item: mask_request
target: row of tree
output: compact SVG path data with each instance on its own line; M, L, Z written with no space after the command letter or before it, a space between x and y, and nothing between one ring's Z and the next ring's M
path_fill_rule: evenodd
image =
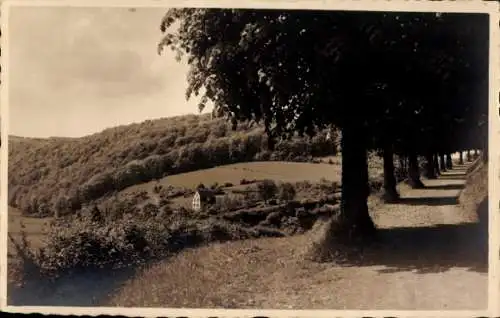
M487 159L488 87L488 50L489 20L487 14L322 11L300 10L261 10L177 8L168 11L161 23L161 29L164 34L159 44L159 52L167 46L186 59L190 67L187 96L201 95L200 110L211 99L216 113L225 115L235 123L250 119L264 123L271 148L278 137L289 137L296 133L313 135L318 128L334 125L342 131L342 186L341 225L337 227L336 236L340 241L351 242L353 238L372 238L376 231L367 208L368 183L367 150L376 149L383 152L387 197L391 199L397 198L394 179L393 155L397 154L408 160L408 172L412 186L421 187L417 156L427 157L427 175L432 177L444 168L451 153L471 149L481 149Z

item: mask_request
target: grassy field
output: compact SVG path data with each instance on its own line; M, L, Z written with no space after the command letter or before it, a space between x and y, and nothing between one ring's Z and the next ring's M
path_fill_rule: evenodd
M241 180L262 180L266 179L278 182L292 182L290 183L305 181L316 183L324 180L340 182L341 178L341 166L337 164L317 163L319 164L307 163L281 162L250 162L248 163L240 163L201 170L169 176L158 180L132 186L122 191L117 195L125 195L136 192L146 191L150 198L149 202L153 202L158 195L153 192L154 186L172 186L193 189L201 183L208 187L215 183L222 185L230 182L233 186L224 188L229 191L246 188L246 185L240 185ZM187 197L181 197L174 199L172 203L178 206L189 207L192 197L191 195ZM372 169L373 176L380 172L380 169Z
M46 233L49 228L49 223L53 218L35 218L23 216L21 212L17 209L9 206L8 213L8 233L17 243L17 244L22 246L23 235L31 249L35 250L44 246L44 241L46 238ZM22 271L22 258L18 250L9 238L8 241L7 259L8 267L8 283L18 283L23 280L24 273Z
M190 187L194 187L201 182L204 183L211 183L216 182L220 183L229 182L235 184L239 184L242 179L250 180L255 179L259 180L268 179L285 182L296 182L306 180L312 182L318 182L323 178L332 181L340 182L341 176L341 165L319 164L285 162L252 162L250 163L241 163L219 167L211 169L197 171L166 177L166 182L175 185Z
M152 191L153 187L158 184L165 185L170 185L189 188L195 188L198 184L202 183L208 186L216 182L220 184L231 183L235 185L239 185L241 180L257 180L270 179L275 181L290 182L304 181L317 182L323 179L339 182L341 177L341 166L323 163L319 164L286 162L249 162L220 166L213 168L200 170L168 176L158 180L132 186L124 190L124 193L143 190Z
M9 207L8 216L8 231L11 236L18 242L21 238L21 231L23 231L28 235L27 237L30 243L36 248L42 246L44 237L49 225L49 222L53 219L49 217L43 218L36 218L23 216L19 210L13 207ZM15 250L13 244L9 241L8 247L9 247L8 253L15 255Z

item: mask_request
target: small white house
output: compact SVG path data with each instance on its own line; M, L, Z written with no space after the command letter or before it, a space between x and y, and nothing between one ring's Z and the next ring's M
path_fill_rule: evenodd
M192 203L192 207L194 211L200 211L206 204L210 204L215 203L216 198L215 194L212 190L208 189L197 189L197 190L193 197Z

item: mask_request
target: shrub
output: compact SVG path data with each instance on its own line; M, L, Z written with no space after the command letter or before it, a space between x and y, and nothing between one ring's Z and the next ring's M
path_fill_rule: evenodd
M225 196L218 197L214 206L214 209L218 211L231 211L240 208L244 205L244 203L242 199L237 197L238 196L223 195Z
M319 185L318 185L321 191L325 193L332 193L338 190L339 189L339 185L338 182L326 180L325 178L322 178L320 181Z
M159 207L156 205L151 203L147 203L147 204L143 206L142 211L143 216L149 218L157 216L159 212Z
M269 161L271 157L272 153L272 152L265 150L263 150L255 155L254 160L259 161Z
M278 198L281 200L286 201L290 201L294 199L296 195L296 191L294 186L291 183L287 182L280 185L279 190Z
M153 188L153 192L156 194L159 194L163 188L162 185L158 184L159 185L155 185Z
M143 263L146 259L163 255L170 252L178 239L173 235L185 226L186 220L177 218L177 222L172 222L172 215L164 208L162 217L147 218L139 221L135 215L127 214L112 221L106 220L98 208L94 206L90 208L86 208L79 213L79 217L71 216L53 221L47 234L46 245L38 249L34 249L25 242L26 235L22 232L23 244L17 244L20 253L42 273L51 276L68 271L108 267L114 268ZM143 209L144 213L152 214L158 210L154 205L147 205Z
M113 222L99 223L92 221L92 216L88 213L83 213L81 218L69 217L53 223L48 234L46 246L35 250L30 247L19 247L26 259L34 264L37 270L46 275L55 276L70 271L103 268L117 268L141 264L149 259L162 257L186 248L209 242L243 239L269 235L252 229L215 218L209 218L202 220L186 219L184 212L179 212L160 216L139 222L136 217L129 215Z
M135 202L144 201L148 199L149 199L149 193L146 191L138 191L133 193L135 201ZM159 190L160 192L162 188L160 184Z
M244 185L256 183L258 181L254 179L252 180L248 180L244 178L245 179L241 179L240 181L240 185Z
M266 180L261 181L257 186L259 196L263 201L267 203L267 201L275 196L278 190L278 188L276 184L273 180L266 179Z
M161 207L167 206L172 202L168 199L166 198L160 198L158 201L158 205Z
M247 203L253 202L259 199L259 195L253 189L253 188L248 187L243 193L244 198L245 202L249 202Z

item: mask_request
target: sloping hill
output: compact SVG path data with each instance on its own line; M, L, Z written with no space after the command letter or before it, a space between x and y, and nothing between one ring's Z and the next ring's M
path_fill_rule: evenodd
M147 182L169 175L209 168L220 165L258 160L284 160L305 161L307 156L325 156L336 152L333 142L326 140L326 133L321 133L311 140L299 138L280 143L273 152L268 150L263 127L249 123L240 124L236 131L232 131L228 122L221 118L212 119L206 115L188 115L161 119L107 129L102 132L80 138L54 138L42 139L15 137L9 138L9 204L31 215L52 215L55 209L60 215L79 209L82 204L139 183Z

